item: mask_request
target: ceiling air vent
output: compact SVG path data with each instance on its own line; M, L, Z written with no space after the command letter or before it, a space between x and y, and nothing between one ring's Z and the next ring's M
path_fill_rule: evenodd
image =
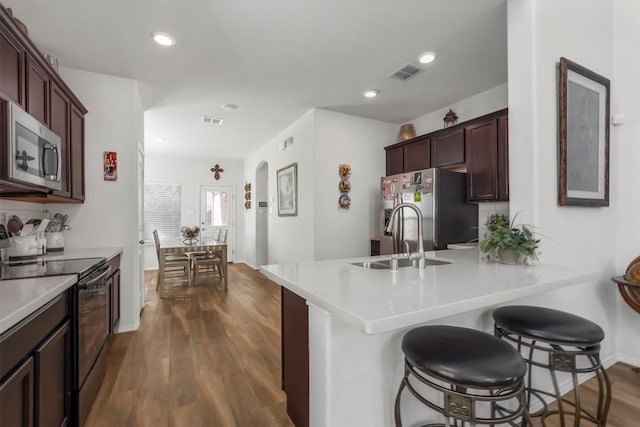
M423 71L420 68L414 65L407 63L399 69L391 73L388 77L406 81L407 80L415 75L421 71Z
M220 125L223 121L223 119L206 116L202 116L201 121L201 122L214 125Z

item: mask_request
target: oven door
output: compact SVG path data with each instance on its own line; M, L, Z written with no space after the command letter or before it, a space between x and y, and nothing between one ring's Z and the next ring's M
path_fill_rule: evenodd
M78 297L77 301L78 319L78 367L77 388L81 388L94 364L107 339L109 330L108 325L108 301L106 277L111 273L110 265L104 265L86 279L82 279L78 284Z
M10 151L8 155L10 162L10 170L11 178L21 181L56 189L61 189L62 146L60 137L15 104L9 103L9 113L10 135Z

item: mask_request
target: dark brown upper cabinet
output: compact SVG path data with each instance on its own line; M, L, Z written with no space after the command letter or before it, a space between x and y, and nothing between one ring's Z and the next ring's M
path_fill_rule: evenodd
M472 202L495 201L509 201L508 142L508 109L503 109L442 130L440 130L385 147L387 158L387 175L399 174L427 168L440 167L467 171L467 201Z
M420 138L419 140L413 141L403 146L404 168L404 172L408 172L418 170L431 168L430 138Z
M498 118L498 201L509 201L509 165L508 142L508 117L506 113Z
M51 117L50 124L51 130L61 138L61 143L63 151L62 160L62 167L61 190L54 190L55 195L67 198L71 198L71 156L70 133L69 129L70 125L70 119L71 103L69 98L63 90L58 85L54 83L51 88Z
M26 55L26 111L43 124L49 125L49 113L50 79L48 73L35 61L31 55Z
M23 109L25 107L24 90L24 80L25 50L9 29L2 21L2 16L0 16L0 96L13 102L20 105Z
M404 165L403 146L394 146L396 147L386 148L386 176L393 175L403 173L404 169Z
M84 162L84 137L85 131L84 112L72 103L71 106L69 131L70 129L70 150L71 198L77 201L85 201Z
M467 171L467 197L469 201L479 201L498 200L498 146L497 142L498 126L498 122L497 117L484 122L465 127L466 139Z
M85 200L84 165L84 116L87 110L59 76L44 59L42 55L30 39L20 31L4 7L0 3L0 98L17 104L60 136L63 149L62 170L62 189L58 191L2 179L0 183L0 198L40 203L77 203ZM6 157L0 157L0 173L3 178L8 176L8 161ZM8 141L0 139L0 146L5 147ZM7 114L0 110L0 116Z
M445 132L441 132L431 137L431 167L436 167L451 166L465 163L465 133L463 128L456 128Z

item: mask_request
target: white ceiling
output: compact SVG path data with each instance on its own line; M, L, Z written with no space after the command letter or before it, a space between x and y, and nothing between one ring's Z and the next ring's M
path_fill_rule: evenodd
M266 142L313 106L400 124L507 81L506 0L109 0L0 0L7 7L28 26L29 34L41 51L57 57L62 66L127 77L139 81L145 112L145 148L147 152L194 153L205 156L242 158ZM406 82L386 78L389 74L408 62L417 65L416 55L427 50L438 51L437 62L421 67L425 70ZM158 30L168 32L178 40L172 48L161 48L151 40L150 33ZM222 126L213 126L199 122L203 114L224 119ZM379 88L380 94L376 99L365 99L361 93L368 88ZM226 103L238 104L240 109L229 113L220 107ZM158 143L155 138L165 138L166 142Z

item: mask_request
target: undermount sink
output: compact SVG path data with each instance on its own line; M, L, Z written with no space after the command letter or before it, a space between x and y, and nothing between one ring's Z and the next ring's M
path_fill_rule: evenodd
M364 268L373 269L390 269L391 259L382 259L384 260L371 261L367 261L361 262L351 263L352 265ZM450 264L450 262L438 260L428 258L424 258L425 266L433 266ZM398 258L398 267L407 267L413 265L413 261L408 258Z

